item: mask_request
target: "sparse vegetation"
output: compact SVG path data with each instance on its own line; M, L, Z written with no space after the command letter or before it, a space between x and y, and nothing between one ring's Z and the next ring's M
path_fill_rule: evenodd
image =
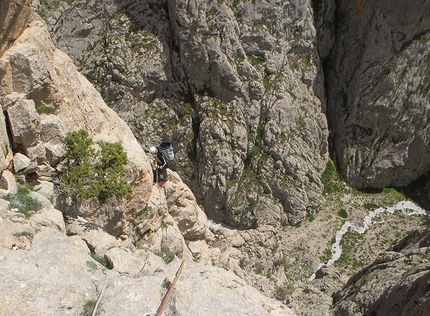
M155 254L159 256L160 256L164 261L167 265L168 264L174 260L175 256L174 252L170 250L170 249L168 246L164 245L162 245L160 250L161 251Z
M93 312L97 302L96 300L89 300L88 302L87 300L83 307L83 316L91 316Z
M321 180L324 186L324 189L323 194L326 195L337 193L340 193L344 191L344 183L341 181L334 164L330 159L327 163L326 167L321 177Z
M21 237L25 237L29 239L30 241L33 237L33 234L31 232L27 231L21 231L23 232L15 233L12 235L18 238Z
M94 254L96 253L92 253L90 254L93 259L102 265L107 268L109 268L109 266L106 256L102 255Z
M254 66L256 66L264 64L266 60L264 56L247 55L248 61Z
M9 209L17 209L20 213L24 214L26 218L31 217L34 213L42 208L41 203L36 200L29 195L30 192L28 188L24 186L19 186L16 194L9 194L4 198L10 202Z
M40 104L36 106L36 110L38 114L55 114L56 110L55 107L43 105L44 104Z

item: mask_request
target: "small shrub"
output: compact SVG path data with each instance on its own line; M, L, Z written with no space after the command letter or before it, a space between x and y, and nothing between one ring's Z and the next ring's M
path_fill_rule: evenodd
M97 302L95 301L97 300L90 300L86 302L83 307L83 315L86 316L91 316L93 312Z
M42 208L42 204L28 194L30 191L24 186L19 186L16 194L8 194L5 199L10 201L9 209L15 208L27 218L31 217L34 213Z
M171 251L166 245L162 245L161 248L160 252L156 253L156 255L160 256L164 261L167 265L168 264L174 260L175 256L174 252Z
M348 216L348 214L346 210L342 208L343 209L339 210L337 214L339 214L337 215L343 218L347 218Z
M116 195L123 196L130 196L132 192L131 186L127 183L125 167L127 163L127 155L124 151L121 143L99 143L101 150L97 151L92 147L93 141L88 137L88 133L85 129L74 132L70 132L66 135L65 144L66 156L69 169L63 177L61 185L61 190L76 201L79 201L95 197L103 204L108 199Z

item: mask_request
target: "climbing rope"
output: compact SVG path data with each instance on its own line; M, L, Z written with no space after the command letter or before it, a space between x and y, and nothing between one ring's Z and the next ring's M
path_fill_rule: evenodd
M182 272L184 262L183 260L180 266L175 275L175 277L172 282L161 303L155 315L157 316L161 316L164 310L167 305L168 301L176 283L179 277Z

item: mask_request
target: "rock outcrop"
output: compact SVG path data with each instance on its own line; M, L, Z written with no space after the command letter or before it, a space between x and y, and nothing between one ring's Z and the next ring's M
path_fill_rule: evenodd
M326 164L328 151L327 141L328 135L327 123L322 110L325 101L320 61L316 46L316 32L313 24L311 0L282 3L271 1L197 1L190 4L186 1L103 1L102 10L92 2L76 1L70 6L63 3L57 10L42 5L37 8L47 19L55 45L72 56L81 69L96 85L103 96L129 125L140 142L147 147L166 137L175 144L177 160L174 167L193 191L209 216L241 228L255 227L259 225L258 217L269 217L286 218L292 224L297 224L309 214L316 212L324 201L321 195L323 189L320 177Z
M430 85L429 58L430 2L418 0L396 5L389 1L343 1L337 4L335 20L335 35L333 48L326 63L326 74L328 105L327 116L332 129L333 139L333 153L336 158L342 176L350 183L358 188L380 188L392 186L406 186L413 180L430 170L429 131L428 126L430 114L428 110Z
M64 139L68 131L86 129L95 142L101 141L110 143L117 142L121 143L128 156L127 171L127 181L132 184L133 194L129 200L113 199L104 205L92 202L83 203L79 210L72 206L80 215L90 217L107 231L115 235L123 233L126 223L138 213L147 202L150 195L152 183L152 173L149 160L127 125L115 112L106 106L100 95L95 89L78 71L68 56L54 47L44 24L39 18L33 18L22 34L4 54L0 60L0 89L1 103L6 117L2 120L3 130L3 149L9 153L1 156L5 163L0 168L5 169L9 165L11 152L26 156L29 160L22 173L31 179L52 181L63 171L64 149ZM13 162L21 164L14 166L15 171L21 171L23 159L14 158ZM9 140L5 131L9 127L11 143L8 148Z
M2 1L0 4L0 58L3 54L13 43L21 34L26 27L29 19L32 13L31 4L33 0L16 0L12 1Z
M95 224L84 219L77 219L67 225L67 229L61 212L48 205L29 218L13 209L8 210L8 202L0 198L0 280L2 285L0 315L29 314L52 315L72 315L91 314L99 297L98 313L109 315L123 315L150 314L156 311L167 289L165 285L172 281L181 263L177 258L167 266L159 256L147 250L137 249L127 240L123 241L108 234ZM270 315L295 315L292 311L280 302L266 297L233 274L222 269L187 260L164 315L190 314L215 315L247 314Z
M426 315L430 313L430 264L429 260L430 228L415 231L385 252L381 253L374 262L351 277L346 286L334 295L335 315Z

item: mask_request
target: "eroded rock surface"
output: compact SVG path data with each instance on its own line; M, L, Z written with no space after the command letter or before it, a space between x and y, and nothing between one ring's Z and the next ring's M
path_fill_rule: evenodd
M430 253L429 249L430 243L430 228L415 231L385 252L381 253L374 262L351 277L346 286L334 295L335 315L365 315L369 314L380 315L427 315L430 311Z
M327 72L328 118L331 124L334 142L333 152L337 159L343 177L356 188L399 186L405 186L429 170L430 152L428 148L430 132L428 128L430 115L428 110L430 82L428 60L429 53L430 1L413 1L393 6L391 1L372 1L364 3L360 1L343 1L339 4L335 21L336 33L333 49L327 62Z
M42 6L37 7L45 13L55 45L72 56L83 72L94 81L102 95L127 122L144 147L155 145L162 137L174 143L177 158L172 166L190 187L209 216L241 228L257 227L264 216L281 219L286 225L285 212L291 224L296 224L319 209L324 201L321 195L323 188L320 179L328 158L328 130L325 116L321 113L325 102L320 58L317 49L311 1L282 2L258 1L198 1L191 3L184 1L104 1L102 13L92 2L76 1L71 6L63 5L53 12Z

